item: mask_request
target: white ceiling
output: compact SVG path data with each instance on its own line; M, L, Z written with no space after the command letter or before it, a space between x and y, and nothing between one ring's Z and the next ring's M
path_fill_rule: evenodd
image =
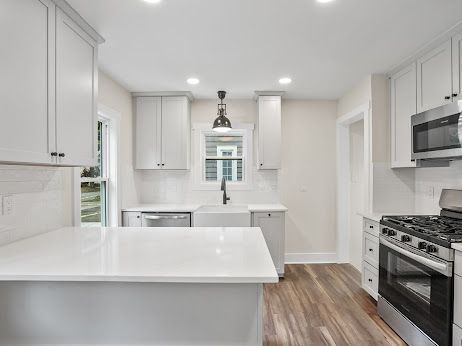
M100 47L100 67L131 91L166 91L191 90L196 98L216 98L216 90L225 89L231 98L252 98L254 90L286 90L289 98L336 99L367 74L385 72L410 55L431 39L451 27L462 18L462 0L338 0L322 5L313 0L163 0L160 4L152 5L140 0L67 0L107 41ZM290 86L279 86L278 78L289 75L294 81ZM186 79L191 76L199 77L201 84L194 86L187 85Z

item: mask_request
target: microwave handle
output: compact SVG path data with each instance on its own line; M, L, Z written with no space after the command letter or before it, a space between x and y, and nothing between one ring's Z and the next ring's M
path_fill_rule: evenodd
M439 262L433 260L419 255L405 249L394 244L383 238L380 238L380 243L397 252L412 259L421 264L425 265L434 270L449 277L453 275L450 271L451 268L448 264Z

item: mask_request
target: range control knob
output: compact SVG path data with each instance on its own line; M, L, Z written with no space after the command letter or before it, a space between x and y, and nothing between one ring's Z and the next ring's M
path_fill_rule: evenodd
M435 245L429 245L426 247L426 251L429 253L435 253L439 250L438 249Z
M389 228L387 232L388 236L396 236L397 234L398 233L394 230L390 229Z
M387 235L388 234L388 230L390 229L386 228L383 228L382 230L382 234Z
M409 242L411 241L411 237L408 235L402 235L401 237L401 241L404 242Z
M427 243L422 241L421 240L418 244L418 249L426 249L427 247Z

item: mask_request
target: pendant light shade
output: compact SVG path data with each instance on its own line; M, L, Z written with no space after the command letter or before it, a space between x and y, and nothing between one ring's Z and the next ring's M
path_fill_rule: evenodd
M224 99L226 95L226 91L218 91L218 97L220 100L220 104L218 104L218 110L217 114L218 116L215 120L213 124L213 131L222 133L230 131L232 128L230 120L225 116L227 115L226 108L226 104L223 103L223 99Z

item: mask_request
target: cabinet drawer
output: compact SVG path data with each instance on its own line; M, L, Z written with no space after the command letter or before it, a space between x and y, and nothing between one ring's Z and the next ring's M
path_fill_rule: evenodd
M362 285L363 289L367 291L373 298L377 300L378 296L378 270L363 260Z
M455 274L454 279L454 323L462 327L462 277Z
M454 270L456 274L462 276L462 252L458 251L455 251L455 264Z
M379 232L380 230L379 225L380 224L375 221L365 218L364 217L363 226L364 231L369 233L377 237L379 236Z
M376 268L378 268L379 256L379 238L368 233L364 232L363 235L363 259L371 265Z
M453 346L462 346L462 329L458 326L454 324L453 327Z

